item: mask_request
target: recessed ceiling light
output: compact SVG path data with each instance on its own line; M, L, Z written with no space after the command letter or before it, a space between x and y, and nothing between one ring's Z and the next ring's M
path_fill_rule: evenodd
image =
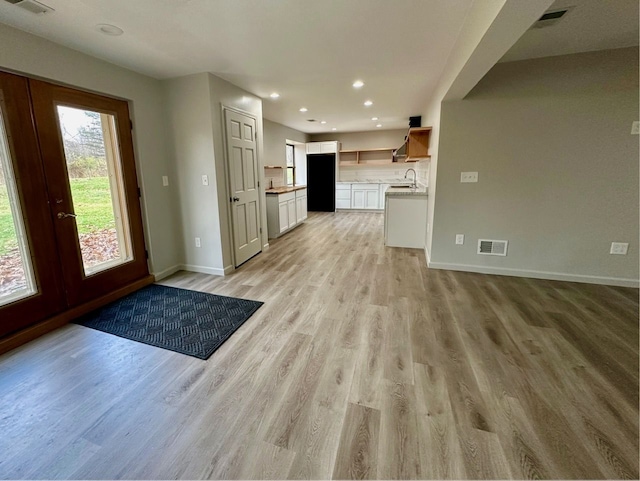
M319 123L324 124L328 123L327 122L323 120Z
M303 107L298 110L301 112L306 112L309 110L305 107Z
M280 97L280 95L278 93L274 92L275 93L271 93L270 96L272 99L276 99Z
M360 88L364 86L364 82L360 80L356 80L353 84L353 87L356 88Z
M371 100L366 100L364 103L364 105L368 107L374 104L373 103Z
M376 126L377 128L381 128L382 126L382 124L377 124Z
M97 24L96 29L100 32L107 35L114 36L119 36L123 34L124 32L122 29L116 26L108 24Z
M332 131L336 131L338 129L334 127L333 129L332 127Z
M372 117L371 120L373 121L377 121L378 119L378 117Z

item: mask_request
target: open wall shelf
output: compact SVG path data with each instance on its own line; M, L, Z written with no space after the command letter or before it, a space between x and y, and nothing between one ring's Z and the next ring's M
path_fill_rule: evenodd
M365 166L388 165L393 163L393 148L377 148L375 149L341 150L340 153L340 166Z

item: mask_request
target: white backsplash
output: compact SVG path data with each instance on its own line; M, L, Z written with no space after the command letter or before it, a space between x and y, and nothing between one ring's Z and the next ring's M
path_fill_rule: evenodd
M420 163L399 163L388 166L378 166L370 168L359 166L341 166L339 170L339 181L347 182L351 181L374 180L395 180L403 178L408 169L412 168L416 170L418 182L427 186L428 182L429 162L422 162ZM425 164L424 166L419 164Z
M265 188L274 187L280 187L285 185L285 181L284 179L285 173L285 169L281 168L265 168L265 180L266 184Z

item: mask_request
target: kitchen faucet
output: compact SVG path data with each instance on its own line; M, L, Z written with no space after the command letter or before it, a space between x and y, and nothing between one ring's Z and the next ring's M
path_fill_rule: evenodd
M412 188L415 189L417 188L416 179L417 175L415 170L412 168L410 168L405 172L404 179L407 179L407 177L410 171L414 173Z

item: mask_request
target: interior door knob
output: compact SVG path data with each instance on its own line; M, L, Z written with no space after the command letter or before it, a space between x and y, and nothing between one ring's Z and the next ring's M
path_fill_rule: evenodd
M236 202L240 201L239 197L233 197L233 201Z
M67 213L61 212L60 211L57 215L57 218L60 219L71 217L74 218L78 217L74 214Z

